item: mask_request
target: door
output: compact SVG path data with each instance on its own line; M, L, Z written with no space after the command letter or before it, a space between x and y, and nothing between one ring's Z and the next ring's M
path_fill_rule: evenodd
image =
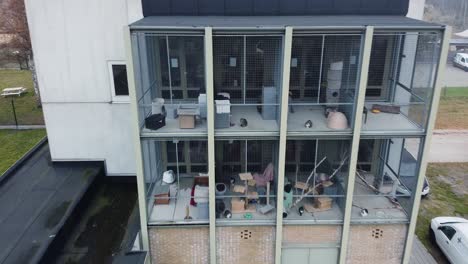
M452 239L451 241L453 246L453 250L454 254L453 259L454 263L463 263L463 261L467 261L468 259L468 247L466 243L466 237L464 237L459 231Z
M339 249L335 247L306 247L304 248L283 248L282 253L282 264L334 264L338 263L338 259Z
M298 264L309 264L309 249L307 248L288 248L282 250L282 264L287 264L291 263Z
M338 248L311 248L309 252L309 264L315 264L313 263L322 264L334 264L338 263L338 256L339 252Z
M456 232L456 231L453 227L449 226L442 226L440 227L439 227L436 233L436 239L437 243L441 249L445 254L450 261L452 262L456 261L452 258L456 253L453 247L451 239L455 236Z

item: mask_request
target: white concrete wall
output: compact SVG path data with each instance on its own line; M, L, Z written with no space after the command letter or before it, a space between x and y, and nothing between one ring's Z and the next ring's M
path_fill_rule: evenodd
M409 7L407 17L422 20L424 15L425 0L410 0L409 3Z
M129 104L112 103L110 78L108 61L125 60L125 53L123 37L123 27L143 17L140 0L49 0L45 1L27 0L25 2L39 82L51 152L53 160L105 160L108 174L115 175L135 174L135 165Z

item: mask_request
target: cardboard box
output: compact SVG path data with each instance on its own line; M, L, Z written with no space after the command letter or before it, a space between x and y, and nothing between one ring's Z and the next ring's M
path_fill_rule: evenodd
M233 213L241 213L245 211L245 200L240 199L240 198L235 197L231 199L231 209Z
M195 116L199 115L200 113L198 108L194 107L184 107L180 106L177 112L177 113L179 117L179 128L184 129L191 129L195 128Z
M158 186L155 188L154 197L155 198L154 203L156 205L165 204L169 204L170 200L170 198L169 185L160 185L162 186Z
M195 116L185 115L179 115L179 128L184 129L191 129L195 128Z
M332 206L332 198L324 197L319 197L315 199L315 208L320 209L330 209Z

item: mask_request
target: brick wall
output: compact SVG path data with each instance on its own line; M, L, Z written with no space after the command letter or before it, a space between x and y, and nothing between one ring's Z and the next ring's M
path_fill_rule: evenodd
M155 264L205 264L209 263L209 227L185 227L163 228L150 227L149 231L150 247L152 263Z
M391 264L397 264L401 263L404 250L407 227L406 225L352 225L350 229L349 242L347 260L347 264L364 264L368 263Z
M275 227L271 226L246 226L242 227L217 227L216 230L217 252L217 264L234 264L267 263L274 263L275 231Z
M333 243L340 243L341 239L341 226L336 225L298 225L296 226L292 225L288 225L283 227L283 243L293 243L310 244Z

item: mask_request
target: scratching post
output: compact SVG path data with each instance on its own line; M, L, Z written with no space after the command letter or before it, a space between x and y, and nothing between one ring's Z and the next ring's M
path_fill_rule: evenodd
M267 187L266 194L267 195L266 200L266 204L269 205L270 203L269 197L270 193L270 182L267 182L267 186L265 187Z

